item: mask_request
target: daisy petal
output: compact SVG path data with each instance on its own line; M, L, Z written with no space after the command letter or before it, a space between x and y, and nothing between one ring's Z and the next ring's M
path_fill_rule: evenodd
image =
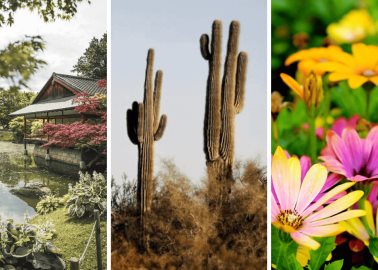
M366 82L368 81L368 78L365 77L360 75L351 75L348 80L348 85L353 89L355 89L361 86Z
M319 243L308 236L300 232L297 231L290 234L294 241L301 245L305 246L313 250L319 249L320 245Z
M353 191L332 203L315 213L309 216L306 220L306 221L310 222L330 217L348 208L355 203L363 196L364 192L360 190L356 190L358 191Z
M287 209L287 200L288 202L287 196L288 194L286 193L287 187L287 175L288 160L285 153L282 148L278 146L272 159L272 184L274 187L275 192L278 200L277 202L279 205L280 209L285 210Z
M308 227L304 226L300 231L307 235L311 236L312 237L328 237L337 235L345 231L345 229L342 225L338 224L333 224L329 225L320 226L310 227L312 226Z
M309 215L316 210L321 206L327 202L329 200L338 194L346 190L355 184L354 182L350 182L342 184L341 184L329 191L323 196L308 208L302 213L299 213L304 217L305 217Z
M300 191L301 181L301 168L299 160L295 157L291 157L288 162L289 176L288 174L287 184L288 190L287 188L288 204L288 208L290 209L294 209Z
M300 214L308 206L319 193L326 181L327 177L327 170L324 166L319 164L315 164L310 168L305 177L302 183L296 207L296 209Z
M309 228L310 227L313 227L327 225L336 223L342 221L350 219L359 217L367 215L365 210L355 209L357 210L352 210L346 211L328 218L322 219L308 223Z

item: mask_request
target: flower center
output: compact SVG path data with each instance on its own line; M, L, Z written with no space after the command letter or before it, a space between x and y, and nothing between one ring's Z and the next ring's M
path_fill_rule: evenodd
M303 223L303 217L298 214L295 210L293 210L289 209L291 210L286 210L279 212L281 213L277 216L277 220L280 221L281 224L290 226L295 229L297 229L301 227Z
M370 69L366 69L368 70L364 70L362 73L362 75L367 77L371 77L377 74L372 70Z

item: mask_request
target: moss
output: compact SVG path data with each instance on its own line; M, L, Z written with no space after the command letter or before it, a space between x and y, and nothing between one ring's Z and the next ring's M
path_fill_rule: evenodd
M0 141L10 141L10 142L14 140L14 137L12 132L10 131L1 131L0 134Z
M78 219L73 219L66 214L66 209L60 208L55 211L43 216L37 216L31 220L31 223L39 224L44 222L46 220L51 220L55 225L57 235L53 242L56 246L60 248L68 268L69 268L69 261L71 257L79 258L84 250L86 244L91 232L93 224L93 219L91 218L76 220ZM95 238L94 236L89 247L84 260L79 269L88 270L97 269L95 245ZM102 258L103 264L103 269L106 269L106 221L101 221Z

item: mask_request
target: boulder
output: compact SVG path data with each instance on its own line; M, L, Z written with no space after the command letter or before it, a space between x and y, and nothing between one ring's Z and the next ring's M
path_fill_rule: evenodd
M46 195L51 193L51 189L46 186L42 184L38 183L30 183L32 184L28 184L23 187L12 189L11 192L17 195L23 196L26 197L34 198L38 197L42 197Z

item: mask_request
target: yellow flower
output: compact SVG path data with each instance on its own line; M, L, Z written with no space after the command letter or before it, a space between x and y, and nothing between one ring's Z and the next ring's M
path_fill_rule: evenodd
M285 65L289 65L293 63L298 61L298 69L304 76L308 76L313 70L317 75L324 75L324 70L317 68L318 64L329 61L333 61L334 59L342 50L339 46L330 46L328 47L312 48L304 50L299 51L293 54L286 59Z
M344 80L348 80L349 86L353 89L355 89L367 82L371 82L376 85L378 85L378 46L370 45L366 45L362 43L352 44L352 54L347 53L343 52L337 54L337 59L334 61L319 64L317 68L330 72L329 80L335 82Z
M322 81L321 77L313 72L312 72L304 79L304 85L301 85L295 80L290 76L284 73L280 74L282 80L305 102L307 107L310 108L313 104L316 108L319 106L321 101L323 98L323 94Z
M338 44L359 42L368 36L376 34L376 29L373 21L370 15L366 10L362 9L360 10L352 10L342 18L339 22L330 24L327 29L328 35L332 41L338 43Z
M365 200L364 205L364 209L366 212L366 216L365 216L367 223L368 228L366 228L364 224L360 218L354 218L344 221L340 223L345 229L348 233L354 236L360 240L368 247L370 243L370 237L378 237L378 210L374 222L374 218L373 209L371 203L367 200ZM378 257L373 258L378 262Z

